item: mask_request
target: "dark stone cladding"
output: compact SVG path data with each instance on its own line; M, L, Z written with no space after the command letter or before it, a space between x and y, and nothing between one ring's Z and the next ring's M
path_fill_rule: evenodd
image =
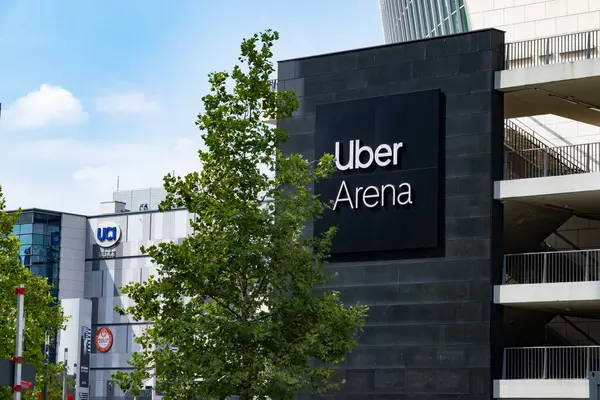
M445 136L445 253L442 257L418 259L331 262L329 269L339 274L331 285L340 292L344 303L360 302L370 307L369 316L358 346L337 373L348 381L341 390L322 396L327 398L359 400L430 399L488 400L493 397L492 380L499 377L501 369L501 311L492 304L493 284L500 282L502 267L502 207L493 198L493 182L502 177L503 94L494 90L494 72L503 68L504 32L491 29L462 34L279 62L278 68L279 90L295 90L300 98L300 106L294 117L279 122L278 126L289 132L290 138L281 148L286 153L300 153L314 160L315 108L317 104L441 88L446 100Z

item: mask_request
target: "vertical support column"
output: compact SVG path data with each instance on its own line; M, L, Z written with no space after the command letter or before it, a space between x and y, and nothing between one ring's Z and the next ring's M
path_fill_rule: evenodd
M590 253L589 251L585 251L585 281L591 281L590 270Z
M543 255L543 272L542 283L547 283L548 277L547 278L548 273L547 258L548 253L546 251Z
M47 384L49 372L49 358L50 336L50 331L46 329L45 336L44 356L45 364L45 375L46 377L44 381L43 398L43 400L48 400L48 384Z
M544 350L543 357L543 372L542 379L547 379L548 373L548 357L547 353L548 349L549 348L545 347L542 349Z
M64 348L64 367L63 371L62 392L62 400L66 400L67 398L67 379L68 359L68 348Z
M13 391L15 400L20 400L22 387L21 385L22 375L23 340L24 324L24 301L25 289L23 284L20 284L15 292L17 297L16 335L15 356L13 360L14 366L14 382Z

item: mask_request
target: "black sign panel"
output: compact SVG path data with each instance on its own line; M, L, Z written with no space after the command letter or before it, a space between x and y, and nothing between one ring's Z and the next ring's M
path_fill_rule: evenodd
M37 369L34 365L22 363L21 380L21 385L23 390L33 390L36 380ZM14 382L14 365L12 360L0 359L0 386L13 386Z
M315 221L315 234L320 234L331 226L338 226L338 231L332 247L332 254L435 248L439 243L440 175L439 168L443 137L442 126L442 96L440 90L434 90L321 105L317 107L315 147L317 157L327 153L336 155L337 172L329 179L315 184L315 191L325 201L333 201L334 209L326 212L321 220Z
M79 356L80 354L79 365L79 372L78 376L79 382L79 387L84 388L89 387L89 368L91 349L91 328L83 326L81 327L80 348Z

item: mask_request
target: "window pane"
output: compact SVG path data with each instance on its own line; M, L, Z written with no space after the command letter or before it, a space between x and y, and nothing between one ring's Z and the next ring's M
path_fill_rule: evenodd
M24 255L31 255L31 246L29 245L21 245L20 248L19 254Z
M18 224L31 224L33 221L33 215L30 211L29 213L24 213L20 215Z
M25 266L29 266L31 264L31 260L29 255L22 255L21 257L20 255L21 263L21 264Z
M33 244L42 246L46 246L47 244L47 238L45 235L35 234L33 236Z
M23 234L32 233L33 231L33 225L31 224L25 224L21 225L20 233Z
M47 215L47 218L48 224L56 225L60 226L61 220L61 215Z
M57 262L59 258L59 252L60 251L49 248L47 254L47 261L50 262Z
M458 13L453 13L455 14L452 14L451 18L453 26L453 32L456 33L460 33L461 31L461 30Z
M14 225L12 229L12 233L15 235L18 235L20 233L20 229L21 225L15 224L17 225Z
M43 255L35 255L33 256L32 257L32 264L45 263L46 261L46 257Z
M48 225L46 228L47 231L46 232L47 234L58 233L60 232L60 226L52 225Z
M33 255L35 255L39 256L44 255L45 246L41 245L34 245L33 248Z
M28 235L21 235L19 236L20 244L23 245L31 245L32 243L32 235L30 234L26 234Z
M463 28L463 29L465 32L469 31L468 21L464 7L460 9L460 16L462 20Z
M447 0L441 0L442 6L442 16L443 18L447 18L450 14L450 10L448 8Z
M34 233L41 234L45 234L45 224L34 224Z
M45 214L38 213L34 213L34 223L41 223L46 224L48 219L47 215Z
M53 232L50 236L50 246L53 248L59 249L58 248L60 244L60 232Z
M451 12L454 12L458 10L458 0L450 0Z
M446 32L449 33L453 32L449 29L451 29L450 24L450 19L448 18L446 18L443 22L444 27Z

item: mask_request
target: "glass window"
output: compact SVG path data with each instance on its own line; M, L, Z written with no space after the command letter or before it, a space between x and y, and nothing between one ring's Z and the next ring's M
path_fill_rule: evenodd
M441 27L441 22L443 18L440 13L440 8L439 1L441 0L433 0L434 8L434 14L436 17L435 19L437 23L436 26L438 27L437 32L438 35L444 34L444 31L440 29Z
M450 0L450 2L451 12L455 12L457 11L459 6L458 5L458 0Z
M49 248L47 252L47 261L51 262L55 262L58 261L59 257L59 251L51 248Z
M27 266L29 266L31 263L31 259L29 255L21 255L20 258L21 261L20 261L22 265Z
M440 0L442 5L442 9L443 17L445 18L449 16L451 12L450 11L448 7L448 2L452 0Z
M45 246L41 245L34 245L33 248L33 255L44 255L45 250Z
M36 255L32 256L32 264L46 263L46 259L45 255Z
M60 226L54 225L48 225L46 228L46 233L48 234L59 233L60 231Z
M18 223L21 224L29 224L33 223L33 213L29 212L30 213L22 213L19 218Z
M31 245L21 245L20 247L19 254L24 255L31 255Z
M48 237L50 238L49 242L51 247L55 248L59 249L58 248L60 244L60 232L54 232Z
M58 277L58 265L54 263L54 264L37 265L31 267L31 271L38 276L45 277L52 281L56 281Z
M427 35L431 35L435 30L436 20L433 15L432 12L433 11L431 7L430 7L428 3L424 4L424 10L425 10L428 21L428 25L427 29L428 29Z
M20 233L23 234L32 233L33 231L33 225L31 224L25 224L21 225Z
M46 247L47 246L49 241L49 237L44 235L36 234L34 234L33 237L33 244L42 246Z
M458 13L453 13L451 17L453 27L453 31L454 33L458 33L462 32L459 19Z
M17 235L20 233L20 229L21 225L17 224L13 226L12 230L12 234Z
M463 9L462 7L459 11L462 22L463 27L463 31L465 32L469 31L469 29L467 17L464 6Z
M46 214L36 213L34 213L34 223L41 223L46 224L48 219Z
M33 232L39 234L45 234L45 229L46 225L45 224L35 223L33 227Z
M31 245L32 243L32 235L30 234L26 234L28 235L19 235L20 244L23 245Z
M60 226L61 224L61 216L59 215L48 215L48 224L51 225L56 226Z
M450 18L448 16L443 22L444 27L445 31L449 34L452 33L451 28L450 22Z

